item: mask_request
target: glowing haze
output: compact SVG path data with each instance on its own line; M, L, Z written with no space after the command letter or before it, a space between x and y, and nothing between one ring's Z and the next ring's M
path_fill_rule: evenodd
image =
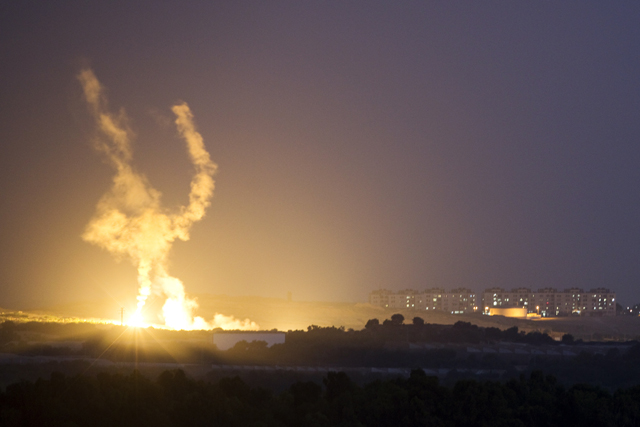
M137 267L138 275L137 309L129 321L129 325L141 325L150 320L144 318L146 301L151 294L166 297L161 316L166 327L177 329L209 329L217 327L228 329L257 329L257 325L247 319L242 321L217 313L211 322L193 314L198 306L196 300L187 296L182 282L167 273L167 258L173 242L177 239L189 240L189 230L193 223L202 219L213 195L214 185L213 176L217 167L211 160L200 135L195 128L191 111L186 103L173 106L172 110L176 117L175 122L181 138L185 140L190 160L196 169L192 179L188 205L180 207L176 212L169 212L161 206L161 193L152 187L145 176L135 171L131 164L132 160L131 144L133 133L127 124L127 117L122 109L117 115L109 112L103 89L92 70L84 68L78 76L83 88L85 98L96 121L99 135L96 139L96 148L105 155L116 171L111 189L98 201L95 214L81 237L86 241L101 247L118 257L129 257Z

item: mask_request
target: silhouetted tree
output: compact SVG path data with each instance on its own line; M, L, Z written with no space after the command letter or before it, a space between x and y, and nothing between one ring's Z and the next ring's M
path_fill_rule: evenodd
M368 330L372 330L380 326L380 323L378 319L377 318L373 318L373 319L368 320L365 326L366 329Z
M294 398L294 405L299 406L305 404L310 404L314 403L320 399L322 392L322 387L319 385L311 381L306 382L296 382L290 386L290 391Z
M493 327L486 327L484 331L485 340L490 341L500 341L500 340L502 336L502 332L499 328Z
M414 317L412 320L413 325L416 326L423 326L425 322L423 321L425 320L420 317Z
M391 317L391 320L392 324L397 325L402 325L405 319L403 315L398 313L397 314L393 314Z
M328 372L326 377L323 380L326 390L326 398L329 402L333 400L342 394L350 392L355 386L345 372Z
M517 325L507 329L503 331L503 336L504 340L514 342L519 341L520 337L520 336Z

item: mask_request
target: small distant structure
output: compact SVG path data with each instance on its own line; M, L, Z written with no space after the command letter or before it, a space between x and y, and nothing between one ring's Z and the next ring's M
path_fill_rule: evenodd
M219 350L227 350L235 346L238 342L245 341L248 343L259 341L263 341L267 343L267 347L270 347L275 344L283 344L285 341L285 332L271 332L267 331L257 332L237 332L239 331L229 332L221 331L213 333L213 342Z
M527 308L525 307L498 308L491 307L488 310L488 315L492 316L497 315L513 318L527 318Z

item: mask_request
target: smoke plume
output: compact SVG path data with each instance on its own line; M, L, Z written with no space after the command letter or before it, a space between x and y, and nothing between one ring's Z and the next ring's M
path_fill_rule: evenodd
M208 329L216 327L240 329L256 329L257 325L247 319L242 321L217 313L210 324L201 317L193 317L198 303L186 295L182 282L167 273L167 257L175 239L189 240L189 230L193 223L202 219L213 195L214 185L213 176L217 167L211 160L200 135L195 128L191 111L186 103L173 106L172 110L176 117L175 122L180 136L186 143L188 155L196 171L192 179L188 205L180 207L176 213L169 213L160 205L161 193L151 186L145 176L135 171L131 164L132 158L131 142L134 136L127 124L127 117L122 109L117 115L109 112L103 89L92 70L86 68L77 76L83 88L85 98L95 119L99 133L96 143L97 149L105 155L115 170L112 186L97 204L96 211L82 236L84 240L103 248L118 257L129 257L137 267L138 275L137 309L130 323L142 324L146 300L152 293L164 296L166 300L162 309L162 316L166 326L176 329Z

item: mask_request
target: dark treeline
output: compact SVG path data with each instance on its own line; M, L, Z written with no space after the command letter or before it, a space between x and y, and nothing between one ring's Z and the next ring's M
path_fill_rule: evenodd
M420 370L413 370L409 378L376 381L359 386L343 372L330 372L324 377L322 386L313 382L295 382L284 393L274 393L266 389L249 386L238 377L222 379L215 383L192 380L179 370L165 371L154 382L136 372L128 375L99 374L95 377L79 375L70 377L54 373L49 380L11 384L0 395L0 426L211 426L440 426L640 426L640 387L621 389L611 393L594 386L576 385L566 389L552 376L546 376L538 371L504 383L461 380L452 387L442 386L436 377L429 377Z
M459 321L452 325L429 324L419 317L413 318L410 324L405 324L405 318L400 314L395 314L382 322L377 319L370 319L362 331L345 330L345 328L309 326L306 331L288 331L288 338L300 340L309 332L316 338L320 337L319 332L326 335L334 332L329 338L339 339L340 333L351 332L360 333L358 340L372 342L412 342L421 341L428 342L451 343L461 342L468 343L495 342L504 341L534 344L551 344L556 343L547 333L519 331L516 326L503 330L493 327L480 327L469 322ZM98 339L109 331L121 331L125 328L115 325L103 325L88 323L60 323L32 322L17 323L10 321L5 321L0 324L0 345L20 340L20 332L25 332L78 340ZM155 329L154 334L160 339L177 338L182 339L209 336L209 331L170 331ZM570 343L574 340L567 334L565 342Z
M536 345L547 344L555 344L558 343L546 333L536 331L527 333L521 331L515 326L504 330L494 327L480 327L469 322L459 321L452 325L427 324L421 317L414 317L411 324L404 324L405 318L400 314L393 314L390 319L386 319L381 324L378 319L371 319L366 323L365 330L377 338L389 342L405 341L410 342L462 343L507 342L516 342ZM564 342L573 344L573 336L565 335Z
M420 317L415 317L410 324L405 324L402 314L394 314L391 318L380 323L378 319L370 319L363 330L357 331L334 327L309 326L306 331L299 330L287 332L287 342L298 345L316 342L346 345L352 344L374 346L389 343L427 342L432 343L467 343L471 344L505 342L513 342L537 345L548 344L558 344L548 334L541 332L521 332L516 326L503 330L493 327L480 327L469 322L460 321L452 325L427 324ZM64 350L44 349L42 344L37 348L31 350L25 341L35 341L21 339L21 333L39 335L84 342L83 354L89 355L100 349L103 342L107 341L111 344L123 334L127 328L114 325L99 325L87 323L74 323L68 324L35 322L15 323L11 321L6 321L0 324L0 344L4 351L12 351L27 354L30 350L36 353L45 351L56 355ZM157 341L175 340L192 341L196 339L210 340L211 331L170 331L148 328ZM562 343L569 344L574 343L572 335L565 335Z
M461 378L475 378L478 370L493 370L480 375L486 378L505 379L517 377L520 373L540 369L553 374L565 385L583 382L600 385L610 390L633 385L640 376L640 344L629 342L630 348L622 352L613 347L605 354L580 353L587 347L578 345L567 334L562 341L579 356L575 357L519 356L514 354L468 353L466 345L508 342L536 345L560 345L546 334L538 332L523 333L514 327L505 330L479 327L463 321L448 325L427 324L417 317L406 325L401 315L395 315L381 323L375 319L370 320L364 329L357 331L342 328L310 326L306 331L288 331L285 343L269 347L263 342L240 342L230 349L222 352L214 347L211 331L172 331L129 328L111 325L72 324L2 323L0 330L2 352L10 352L22 356L48 356L77 357L115 362L212 364L219 365L319 366L332 368L397 368L448 369L452 371L442 378L448 385ZM36 333L68 339L81 337L75 348L55 347L47 343L33 343L19 337L27 333ZM0 379L4 385L16 378L10 365L0 368ZM439 348L411 348L410 343L444 344Z

